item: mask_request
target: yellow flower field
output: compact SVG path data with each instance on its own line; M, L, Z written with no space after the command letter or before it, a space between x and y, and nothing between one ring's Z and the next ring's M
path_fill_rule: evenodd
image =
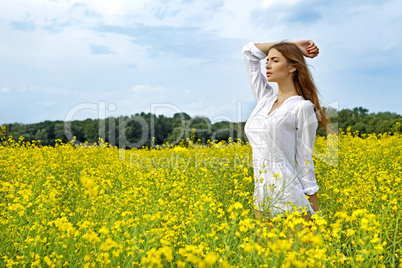
M402 211L402 137L397 124L395 133L372 134L362 138L349 132L316 139L314 160L317 180L320 187L319 198L322 216L314 216L314 221L306 223L299 213L273 218L270 223L257 221L252 211L253 177L251 146L240 142L212 143L207 146L198 146L189 140L183 142L178 146L165 146L153 148L122 150L101 142L96 146L85 145L77 147L59 142L55 147L44 147L35 142L17 141L0 133L0 267L253 267L402 267Z

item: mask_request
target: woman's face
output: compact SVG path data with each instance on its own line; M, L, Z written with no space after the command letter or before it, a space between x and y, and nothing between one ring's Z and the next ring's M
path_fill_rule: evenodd
M266 70L266 76L268 81L271 82L279 82L285 79L291 78L292 76L292 72L296 69L290 65L287 61L285 57L277 50L273 47L268 53L267 61L265 66Z

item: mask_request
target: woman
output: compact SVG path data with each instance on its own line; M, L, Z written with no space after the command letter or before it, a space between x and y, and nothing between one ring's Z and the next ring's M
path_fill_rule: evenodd
M314 58L319 54L319 49L310 39L292 42L266 43L249 43L243 47L243 52L247 73L257 104L245 125L245 132L252 147L255 181L254 202L256 217L267 216L271 217L287 211L291 212L295 210L310 212L303 217L307 220L318 211L318 203L317 192L319 188L316 181L312 156L318 122L328 131L327 125L330 121L322 110L317 96L318 92L310 74L303 56ZM267 58L266 67L266 77L261 73L260 60ZM267 82L276 82L278 86L278 94L274 94L273 89Z

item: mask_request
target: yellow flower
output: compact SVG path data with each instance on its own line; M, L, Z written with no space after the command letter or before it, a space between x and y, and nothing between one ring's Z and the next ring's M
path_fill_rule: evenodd
M246 253L250 252L254 250L254 246L251 244L249 243L245 243L241 245L241 246Z
M211 252L207 254L204 259L205 263L207 263L209 265L213 265L218 260L219 256L214 252Z
M186 264L185 262L178 260L177 263L177 267L182 268L184 268Z
M105 242L100 246L100 250L105 251L107 251L111 249L112 248L117 246L117 243L110 238L107 238Z
M160 252L164 254L167 261L169 261L169 262L173 260L173 252L172 248L171 248L167 246L160 248Z
M99 233L106 235L110 234L109 233L109 231L105 226L101 226L103 227L99 229Z

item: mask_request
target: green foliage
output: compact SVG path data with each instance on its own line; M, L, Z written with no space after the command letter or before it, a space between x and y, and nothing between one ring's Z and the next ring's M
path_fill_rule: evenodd
M349 109L344 109L338 112L333 110L329 111L324 108L324 110L332 122L337 128L340 132L342 131L346 132L347 129L350 125L352 133L358 131L360 138L362 134L382 133L389 132L393 133L396 122L402 122L402 116L398 114L389 112L368 113L368 109L361 107L356 107L351 110ZM326 136L326 131L320 126L317 131L317 135L322 136Z
M223 141L235 140L247 141L244 131L245 122L236 123L227 121L223 121L212 124L209 118L202 116L195 116L194 118L183 112L174 114L172 118L142 112L142 113L129 116L111 117L104 119L89 119L78 121L67 122L71 127L71 136L66 135L66 123L62 121L46 121L34 124L25 124L15 123L2 125L6 127L0 137L6 138L7 136L22 137L27 141L40 140L42 145L55 145L55 140L58 139L65 143L69 142L72 136L76 136L76 143L82 143L87 142L91 144L98 142L99 138L113 146L121 148L133 148L148 147L165 144L178 144L181 140L185 140L190 137L191 132L194 132L193 141L203 144L214 141L218 142ZM324 111L332 123L331 128L335 130L346 131L347 127L351 125L351 132L358 130L358 135L376 133L394 132L395 124L402 121L402 116L398 114L389 112L369 113L367 109L360 107L338 111L331 107L323 107ZM328 132L319 125L316 136L327 136Z

